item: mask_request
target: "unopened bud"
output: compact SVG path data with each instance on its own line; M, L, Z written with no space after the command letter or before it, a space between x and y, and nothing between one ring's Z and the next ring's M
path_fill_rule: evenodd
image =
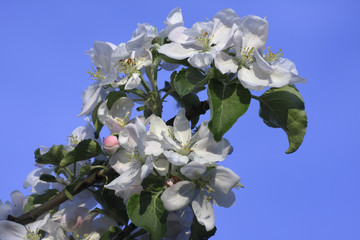
M103 147L105 151L111 154L114 154L117 150L119 148L119 144L118 140L116 136L111 135L107 137L106 137L103 144L105 146Z

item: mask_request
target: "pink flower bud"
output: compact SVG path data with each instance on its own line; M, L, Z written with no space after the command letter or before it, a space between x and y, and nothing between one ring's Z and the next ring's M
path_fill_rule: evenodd
M116 136L111 135L107 137L106 137L103 144L105 146L103 147L105 151L111 154L114 154L117 150L119 148L119 144L118 140Z

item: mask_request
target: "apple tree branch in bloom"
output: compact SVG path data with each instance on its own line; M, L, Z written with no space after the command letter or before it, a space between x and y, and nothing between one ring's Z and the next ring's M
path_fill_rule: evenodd
M68 144L41 147L35 151L36 169L29 173L23 187L30 187L31 195L24 197L18 190L11 193L12 202L0 202L0 239L130 239L208 239L216 233L214 205L228 208L235 204L235 191L243 187L237 174L232 170L220 165L236 148L224 136L246 112L253 100L257 100L260 105L259 115L268 127L284 129L290 145L285 153L294 153L302 143L307 128L307 118L303 99L294 84L307 82L298 73L294 63L285 57L282 50L272 52L266 44L269 33L267 19L252 15L240 17L231 9L220 10L210 21L193 23L191 28L185 28L181 8L174 8L164 22L165 26L159 33L156 27L146 23L139 24L129 41L117 44L97 41L87 53L94 64L89 73L94 82L84 90L81 96L83 104L79 117L86 116L86 124L75 129L68 137ZM162 117L168 97L172 97L180 107L176 116L165 122ZM168 82L158 78L158 71L169 71ZM210 109L210 119L200 122L200 115L204 114ZM198 93L206 90L207 99L201 100ZM265 89L264 93L257 97L256 92ZM106 127L109 133L103 132Z

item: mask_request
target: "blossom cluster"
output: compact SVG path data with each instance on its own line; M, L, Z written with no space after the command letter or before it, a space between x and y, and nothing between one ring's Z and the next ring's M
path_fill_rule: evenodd
M189 227L197 223L209 233L215 226L214 204L223 207L231 207L235 201L234 188L243 187L237 174L230 169L219 165L234 150L228 139L221 137L243 113L231 112L238 107L246 110L249 104L242 99L250 99L250 90L262 90L267 87L278 88L306 81L298 75L294 62L283 57L282 51L272 52L266 46L268 35L268 23L266 19L256 16L239 17L231 8L220 11L210 20L195 23L191 28L185 28L181 8L174 8L165 20L165 28L159 32L155 26L145 23L139 25L128 42L119 44L97 41L88 53L94 66L89 73L94 82L81 95L83 103L79 116L88 116L86 125L77 128L69 135L67 145L55 145L51 147L41 147L35 153L37 168L28 175L24 183L25 188L30 187L31 195L25 197L18 190L11 193L12 202L0 202L0 240L15 239L103 239L129 226L128 219L137 225L136 232L138 239L188 239L191 233ZM14 222L8 215L15 219L29 212L54 197L62 191L70 199L42 214L37 220L25 225ZM200 101L196 94L207 87L212 120L198 123L200 113L191 116L187 113L195 108ZM160 115L167 96L175 97L181 107L172 122L165 122ZM158 216L152 216L158 224L148 223L154 220L145 219L149 211L148 204L142 219L132 210L137 207L143 208L143 194L149 194ZM234 86L242 91L240 96L211 96L213 81L225 88ZM76 185L94 173L104 176L101 180L80 193L73 191ZM170 82L160 89L157 72L162 69L173 72ZM226 113L220 116L224 123L214 123L218 108L215 101L223 103L221 110ZM99 135L104 126L110 133ZM136 115L134 109L144 112ZM218 126L219 131L214 130L214 125ZM235 101L239 106L230 105ZM178 72L180 66L186 67ZM197 78L202 79L194 83Z

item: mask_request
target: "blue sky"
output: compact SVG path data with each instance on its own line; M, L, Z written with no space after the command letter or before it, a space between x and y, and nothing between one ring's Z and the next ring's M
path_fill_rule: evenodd
M75 117L81 110L81 93L91 82L86 72L91 66L90 58L85 53L97 40L112 42L116 44L129 40L138 23L148 22L161 28L168 13L177 6L182 8L186 27L213 16L218 11L225 8L232 8L241 16L250 15L267 16L270 28L268 44L274 50L282 48L286 56L295 62L300 75L308 79L308 84L297 85L305 101L309 124L303 144L297 152L286 156L287 138L282 130L268 128L258 116L259 104L253 100L248 111L225 136L234 145L234 153L223 162L224 166L231 167L242 179L245 189L236 191L237 202L230 209L216 208L216 224L218 231L213 239L272 240L331 239L360 239L360 176L359 148L360 120L358 91L360 87L360 64L359 57L360 21L358 17L360 6L356 1L345 0L333 2L322 0L267 1L263 0L243 1L223 0L211 3L205 0L191 1L82 1L3 1L0 10L1 37L0 42L2 91L0 95L1 116L0 121L1 130L0 147L1 152L0 199L7 200L12 190L18 189L28 194L22 187L25 177L34 167L33 151L40 145L65 144L66 138L73 129L85 123L84 119ZM165 117L169 118L177 112L175 104L170 102Z

